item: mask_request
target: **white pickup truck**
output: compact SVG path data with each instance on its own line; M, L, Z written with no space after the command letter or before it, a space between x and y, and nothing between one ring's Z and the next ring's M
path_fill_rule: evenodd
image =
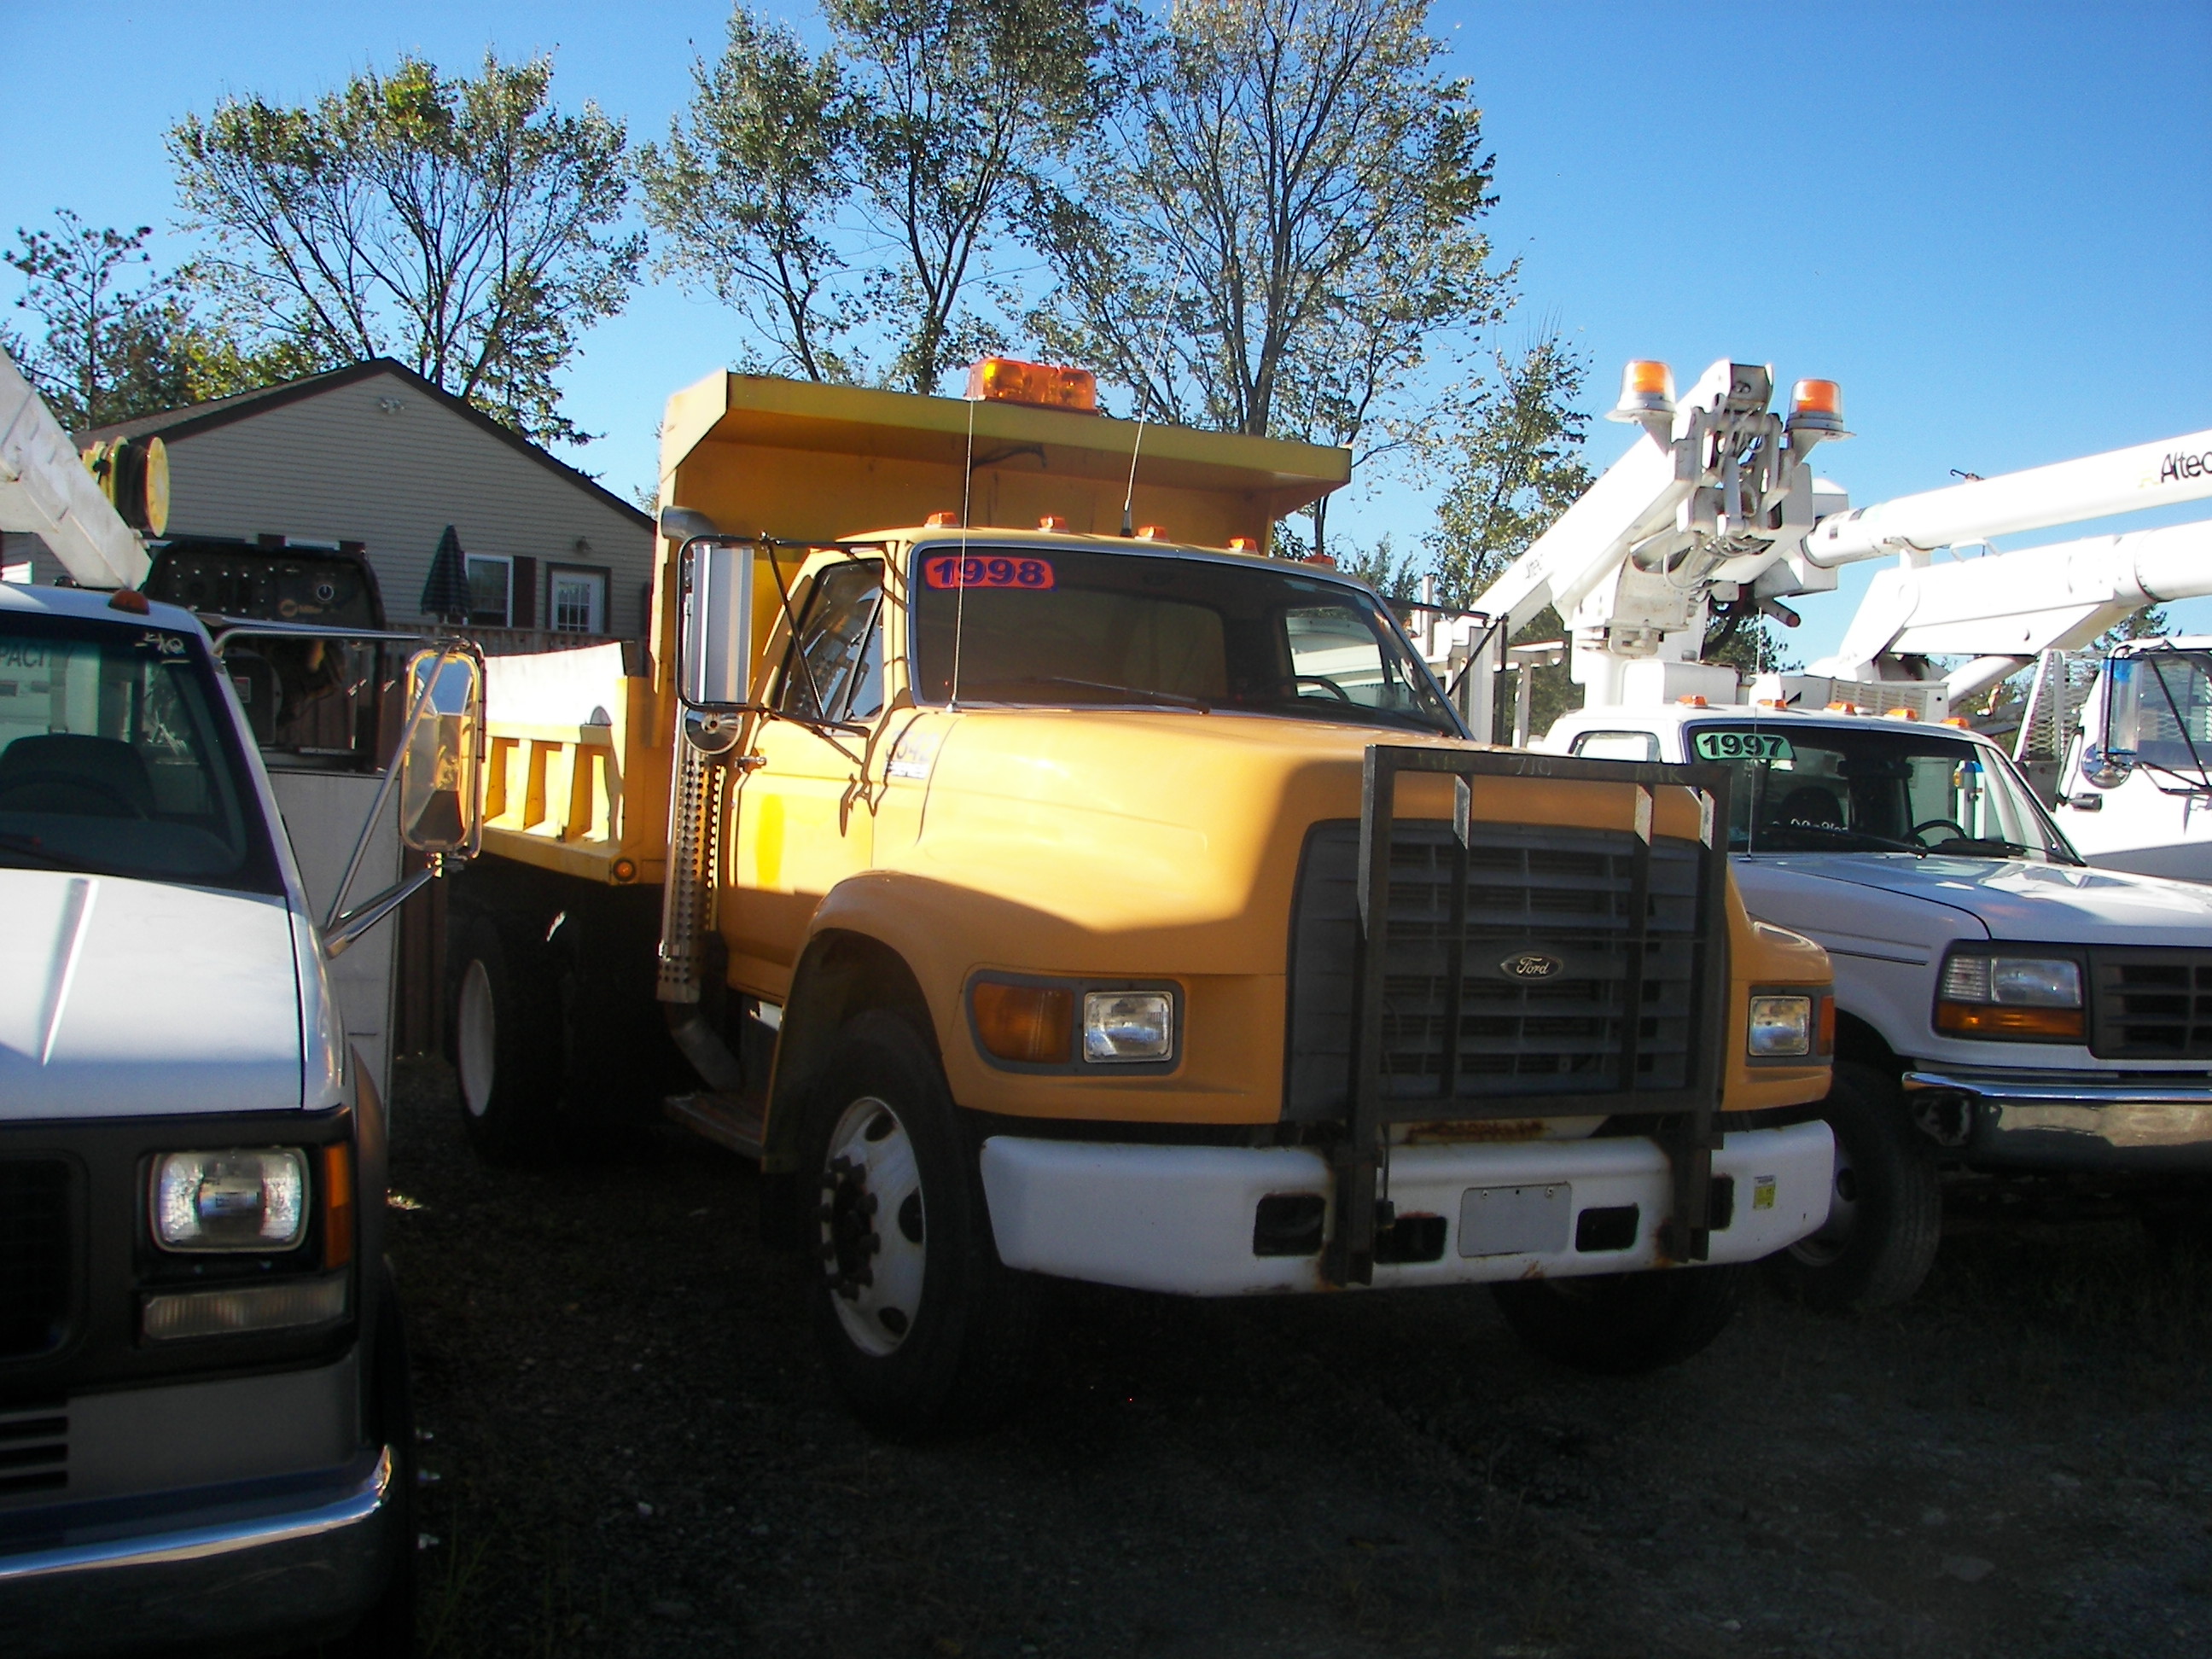
M1752 913L1814 938L1831 953L1837 982L1836 1085L1820 1111L1837 1134L1836 1187L1829 1224L1776 1260L1816 1305L1879 1306L1911 1295L1933 1261L1942 1218L1938 1168L2071 1179L2133 1196L2152 1225L2202 1228L2212 1178L2212 888L2086 866L1996 744L1970 731L1881 714L1802 713L1767 705L1706 706L1692 702L1588 708L1563 716L1537 747L1552 752L1633 761L1723 761L1736 769L1728 830L1739 884Z
M349 1042L328 964L425 878L418 875L340 915L346 880L319 923L245 713L199 620L139 593L0 586L0 1650L10 1655L139 1652L178 1644L242 1651L349 1636L363 1651L404 1651L411 1639L411 1434L401 1330L382 1254L386 1117L373 1071ZM470 846L481 720L481 660L458 647L416 657L410 717L372 823L397 793L402 838L439 859Z

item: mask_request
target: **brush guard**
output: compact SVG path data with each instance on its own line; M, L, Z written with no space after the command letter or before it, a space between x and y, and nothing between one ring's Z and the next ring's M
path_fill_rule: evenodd
M1662 1254L1683 1263L1708 1259L1712 1204L1712 1169L1728 1022L1727 823L1730 776L1725 765L1615 762L1508 751L1373 744L1365 751L1358 859L1359 936L1354 987L1351 1104L1344 1134L1334 1148L1336 1224L1322 1261L1324 1277L1334 1285L1372 1284L1379 1225L1388 1225L1388 1131L1393 1124L1582 1115L1647 1120L1646 1133L1667 1152L1672 1174L1670 1212L1657 1234ZM1465 1006L1469 847L1474 792L1494 780L1518 780L1607 785L1635 795L1619 1036L1619 1088L1589 1093L1473 1092L1459 1075L1460 1035ZM1397 781L1407 774L1449 774L1455 787L1445 958L1443 1061L1433 1093L1385 1092L1385 1021L1391 939L1390 888ZM1637 1087L1651 905L1650 882L1656 790L1686 787L1698 796L1700 823L1686 1079L1674 1087Z

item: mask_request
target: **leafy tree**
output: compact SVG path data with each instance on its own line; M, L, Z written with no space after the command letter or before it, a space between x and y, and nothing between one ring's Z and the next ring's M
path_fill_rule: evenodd
M1005 331L991 318L1008 291L989 264L1079 131L1101 112L1103 93L1096 62L1115 28L1101 0L822 0L833 46L811 58L790 31L751 14L740 1L718 63L695 67L695 100L665 147L648 148L640 162L649 222L666 238L660 268L702 284L739 310L769 365L819 380L876 379L919 392L934 392L948 369L1006 344ZM865 327L882 337L883 362L872 368L854 337Z
M1443 604L1473 608L1485 592L1589 486L1592 474L1582 457L1589 416L1576 406L1586 380L1587 366L1552 328L1545 328L1517 356L1494 354L1494 377L1475 397L1456 438L1436 526L1425 538ZM1560 714L1579 704L1578 693L1565 664L1530 670L1531 731L1540 732ZM1565 622L1555 609L1547 605L1511 636L1510 644L1566 639Z
M694 63L695 96L688 117L673 118L666 147L645 146L638 161L647 221L665 240L655 269L704 289L739 312L750 331L771 347L758 366L817 381L856 379L855 362L836 346L860 318L852 297L836 286L847 266L830 239L834 215L853 189L853 129L848 118L852 94L835 52L811 58L793 33L738 6L729 18L727 44L716 64Z
M185 268L185 279L215 299L249 346L282 346L301 362L326 367L388 354L538 441L588 441L560 412L554 380L590 324L620 311L643 256L643 237L617 229L628 194L624 127L591 105L572 116L550 106L550 58L506 64L488 53L477 78L447 78L422 59L404 57L389 76L366 70L307 106L283 106L256 96L223 100L206 119L189 115L167 138L190 228L208 232L209 251Z
M36 319L32 337L5 336L6 347L64 426L75 431L113 423L193 401L189 320L172 281L150 271L149 226L127 232L91 227L68 209L58 209L53 230L18 230L19 247L0 257L24 277L24 291L15 304Z
M1161 23L1130 13L1115 46L1115 74L1128 92L1078 161L1074 187L1041 210L1060 289L1030 323L1051 350L1103 369L1155 416L1221 429L1352 445L1367 459L1401 448L1430 422L1398 404L1441 334L1494 322L1503 313L1512 271L1492 270L1479 221L1493 199L1469 83L1433 72L1443 46L1425 32L1426 0L1180 0ZM1316 514L1314 544L1325 547L1325 516Z
M1495 379L1475 397L1455 440L1436 527L1425 538L1445 603L1470 606L1591 483L1591 473L1582 457L1589 416L1575 406L1586 380L1587 366L1552 328L1545 330L1515 358L1501 351L1494 356Z
M1105 98L1097 60L1119 37L1099 0L824 0L824 13L851 65L855 82L852 119L861 216L870 241L891 257L871 269L866 289L872 310L896 319L902 334L888 379L916 392L933 392L945 368L1005 346L1005 334L968 303L994 243L1077 136L1101 115Z

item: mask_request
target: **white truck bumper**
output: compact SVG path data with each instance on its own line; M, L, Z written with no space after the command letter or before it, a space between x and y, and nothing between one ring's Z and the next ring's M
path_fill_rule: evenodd
M1258 1207L1264 1198L1312 1194L1328 1204L1334 1187L1327 1161L1313 1150L1107 1144L997 1135L983 1142L981 1170L999 1254L1009 1267L1085 1281L1205 1297L1322 1290L1321 1255L1258 1255ZM1376 1263L1376 1288L1615 1273L1657 1266L1656 1234L1671 1200L1667 1155L1650 1139L1623 1137L1580 1140L1408 1146L1391 1149L1387 1193L1398 1218L1441 1218L1442 1249L1433 1260ZM1826 1218L1833 1182L1833 1141L1826 1124L1820 1121L1728 1133L1713 1158L1714 1177L1729 1181L1726 1224L1711 1232L1711 1262L1741 1262L1765 1256L1814 1231Z

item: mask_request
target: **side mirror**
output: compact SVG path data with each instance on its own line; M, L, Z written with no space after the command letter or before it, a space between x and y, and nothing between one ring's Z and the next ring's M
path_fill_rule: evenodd
M743 708L750 701L754 544L745 542L694 538L685 543L679 555L678 696L688 711L726 714Z
M398 759L399 833L408 847L422 854L474 857L481 842L481 781L484 721L484 669L474 651L450 647L418 653L409 663L406 678L410 706L422 699L421 716L410 724Z

